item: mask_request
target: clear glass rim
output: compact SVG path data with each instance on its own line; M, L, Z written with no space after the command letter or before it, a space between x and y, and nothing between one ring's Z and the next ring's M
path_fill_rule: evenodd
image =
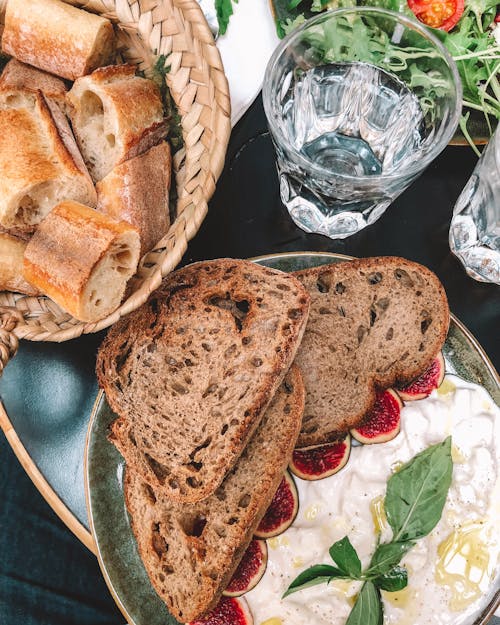
M273 94L270 77L280 57L289 44L299 37L307 29L330 18L352 13L361 14L374 14L390 18L419 33L436 47L448 65L453 78L455 89L455 109L450 117L448 124L439 141L432 142L428 147L423 149L418 160L403 168L390 173L383 174L352 176L335 172L335 178L346 181L356 179L357 183L365 184L396 180L417 175L421 172L434 160L450 141L458 125L462 109L462 85L456 64L451 55L438 38L424 25L416 20L395 11L374 7L359 7L332 9L309 18L303 24L283 38L274 51L266 67L263 84L262 93L264 109L271 134L286 150L296 163L312 174L316 173L323 177L333 175L330 170L314 163L302 156L288 139L280 130L276 123L273 111Z

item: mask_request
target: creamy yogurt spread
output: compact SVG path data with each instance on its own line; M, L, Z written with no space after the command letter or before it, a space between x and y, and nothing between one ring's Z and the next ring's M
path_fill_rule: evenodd
M447 375L441 387L426 399L409 403L401 411L401 433L388 443L353 447L347 465L337 474L323 480L309 482L295 478L299 495L299 512L292 526L281 536L268 540L268 563L265 575L253 590L245 595L256 625L344 625L360 587L360 582L338 581L311 587L281 599L282 594L297 575L311 565L322 563L333 564L327 551L334 542L348 535L363 564L367 566L376 544L376 528L382 531L382 543L391 540L391 530L385 519L383 505L387 481L391 474L425 448L452 435L453 478L441 519L433 531L406 554L401 563L408 571L408 586L402 591L391 593L382 591L385 625L460 625L472 622L489 601L500 580L499 567L500 483L499 478L500 410L482 387L468 383L453 375Z

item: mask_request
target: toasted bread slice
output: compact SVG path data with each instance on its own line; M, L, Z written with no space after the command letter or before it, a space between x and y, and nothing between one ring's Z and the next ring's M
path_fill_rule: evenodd
M312 446L334 440L350 429L359 425L374 405L376 390L408 383L424 372L443 345L449 325L449 310L445 292L437 277L428 269L416 263L396 257L377 257L324 266L294 273L311 294L311 311L304 338L295 360L303 372L307 391L303 425L298 443L299 447Z
M233 470L211 497L195 504L176 504L141 480L137 473L127 467L124 487L126 503L140 554L152 584L175 618L182 622L192 621L213 608L226 588L281 480L299 433L304 402L304 388L298 367L293 366L275 396L256 431Z
M309 309L309 295L294 276L245 261L224 259L194 264L169 275L147 303L114 325L99 350L97 361L97 376L112 408L121 417L112 424L111 438L129 465L154 487L176 501L195 502L209 496L217 488L242 452L290 366L303 334ZM124 438L120 433L132 423L132 438Z

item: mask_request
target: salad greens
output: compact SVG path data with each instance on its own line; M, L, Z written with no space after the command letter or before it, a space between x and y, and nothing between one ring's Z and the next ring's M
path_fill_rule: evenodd
M238 0L216 0L214 1L219 27L219 34L222 35L226 32L229 22L230 18L233 13L233 2L237 3Z
M463 134L473 146L468 127L471 111L478 111L484 116L490 136L497 121L500 117L500 83L498 76L500 69L500 46L493 34L498 0L465 0L464 12L457 24L450 32L431 28L430 30L441 40L456 61L463 86L463 113L460 124ZM273 0L278 34L282 38L314 14L329 8L350 7L357 5L369 5L401 12L411 17L415 17L405 0ZM419 79L429 87L434 83L431 76L421 75Z
M380 543L380 531L377 536L377 546L368 566L364 571L355 549L347 536L333 544L328 551L335 566L324 564L315 565L302 572L290 585L283 597L317 584L328 583L336 579L347 579L363 581L362 587L345 625L383 625L383 608L380 590L392 592L401 590L407 586L408 580L407 570L400 565L401 558L422 538L431 532L440 520L452 478L451 436L440 443L429 447L417 455L388 479L384 505L387 521L392 530L392 540L387 543Z

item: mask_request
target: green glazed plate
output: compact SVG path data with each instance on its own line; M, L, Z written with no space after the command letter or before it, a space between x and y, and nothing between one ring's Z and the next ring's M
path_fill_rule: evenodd
M112 413L102 392L97 397L90 420L85 452L85 485L88 513L91 529L96 545L99 562L107 584L118 606L130 625L174 625L178 622L169 614L164 604L156 594L150 583L137 551L124 502L122 483L124 471L124 460L107 438L108 425L117 417ZM456 319L452 317L449 333L443 350L445 357L447 371L455 373L468 380L484 386L500 406L500 381L498 375L482 349L465 327ZM336 254L307 252L272 255L253 259L259 263L288 272L335 262L347 261L351 258ZM484 625L492 615L499 600L498 594L474 625Z

